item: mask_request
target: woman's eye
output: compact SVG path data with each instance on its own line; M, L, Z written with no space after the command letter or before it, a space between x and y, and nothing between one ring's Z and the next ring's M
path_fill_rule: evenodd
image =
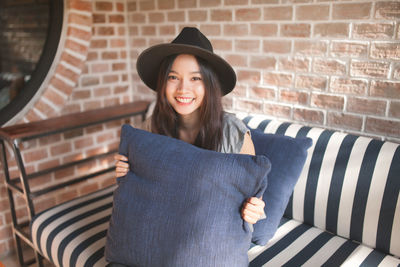
M196 81L200 81L203 79L200 77L193 77L192 79Z
M169 75L168 78L168 80L176 80L177 78L177 77L173 75Z

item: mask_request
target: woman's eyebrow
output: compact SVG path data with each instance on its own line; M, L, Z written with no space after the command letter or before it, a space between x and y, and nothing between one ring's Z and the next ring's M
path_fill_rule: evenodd
M190 74L201 74L201 72L199 71L194 71L190 72ZM171 73L180 74L178 72L174 70L170 70L169 73Z

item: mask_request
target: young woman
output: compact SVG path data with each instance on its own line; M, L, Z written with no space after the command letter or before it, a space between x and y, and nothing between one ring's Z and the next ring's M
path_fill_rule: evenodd
M177 138L202 148L228 153L255 154L254 147L249 131L243 123L233 115L223 112L221 97L232 91L236 83L236 75L232 68L225 60L213 53L213 49L209 40L196 28L184 28L174 41L169 44L164 44L153 46L142 52L137 61L138 74L146 85L157 92L157 100L152 116L146 120L141 128L152 132ZM244 220L252 224L256 223L264 214L264 201L252 196L243 203L241 215ZM116 177L125 176L129 169L127 158L122 155L116 155Z

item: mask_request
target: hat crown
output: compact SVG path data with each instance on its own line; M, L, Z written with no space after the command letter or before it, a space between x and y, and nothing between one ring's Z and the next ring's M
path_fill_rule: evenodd
M200 32L197 28L188 27L184 27L181 32L171 43L175 44L179 44L196 46L200 48L205 49L211 52L213 52L213 48L210 41L209 41L207 37Z

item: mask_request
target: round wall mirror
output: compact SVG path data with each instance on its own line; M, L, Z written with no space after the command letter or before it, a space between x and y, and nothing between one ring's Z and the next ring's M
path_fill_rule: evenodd
M27 0L23 1L7 0L2 0L0 3L0 111L0 126L8 122L22 110L36 94L46 77L56 54L61 35L63 18L63 0Z

